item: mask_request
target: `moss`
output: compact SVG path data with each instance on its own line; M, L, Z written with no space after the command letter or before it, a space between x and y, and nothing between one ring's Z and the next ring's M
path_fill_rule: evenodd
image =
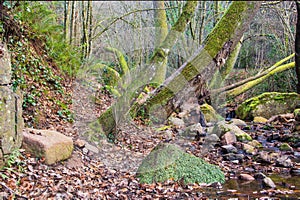
M213 107L207 104L204 104L200 106L200 109L203 113L207 122L217 122L215 121L223 120L223 117L218 114L214 109Z
M239 118L252 120L254 116L253 117L253 112L257 110L258 106L263 104L270 103L275 107L276 107L275 103L282 104L286 104L287 100L288 101L296 107L300 102L300 96L296 93L287 93L271 92L267 92L255 97L249 99L245 101L237 108L236 113L237 114ZM293 105L289 105L287 106L291 106Z
M216 57L215 56L222 47L222 45L226 42L227 42L228 38L231 38L238 26L241 26L241 22L243 18L244 12L245 11L249 8L249 3L246 1L234 1L226 12L222 18L217 24L213 30L211 35L208 37L206 42L207 46L206 50L209 54L212 57Z
M252 137L248 134L247 133L243 133L241 134L235 134L238 141L244 142L245 141L252 141Z
M178 146L165 143L163 143L158 145L145 159L140 166L137 172L137 176L140 180L141 183L146 183L150 184L154 182L163 182L169 180L179 181L183 178L185 184L190 183L211 183L216 182L225 183L225 177L223 173L217 166L210 164L206 162L202 159L189 154L182 151Z
M295 109L293 113L294 113L294 116L296 121L300 121L300 108L296 108L298 109Z
M292 151L293 149L290 145L286 143L282 143L279 148L281 151Z

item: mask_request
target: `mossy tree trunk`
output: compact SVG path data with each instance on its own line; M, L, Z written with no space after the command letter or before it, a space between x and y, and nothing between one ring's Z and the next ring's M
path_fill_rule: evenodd
M224 46L231 40L233 48L239 42L244 32L248 27L249 24L252 20L257 10L259 9L261 2L238 1L234 1L230 6L222 18L217 24L204 42L204 48L191 60L185 63L170 77L160 87L155 90L153 95L142 105L136 110L140 113L145 113L149 116L157 116L166 118L186 100L185 97L190 96L191 94L198 98L201 98L204 85L203 76L207 80L211 78L217 67L214 60L223 50Z
M297 13L297 19L296 30L295 47L295 55L296 69L296 73L298 81L297 86L297 93L299 93L300 95L300 1L296 1Z
M158 9L154 11L155 29L155 47L159 47L165 39L168 33L168 29L166 13L164 3L164 1L153 1L153 5L155 9ZM158 85L162 83L165 79L167 68L167 58L166 56L162 64L159 69L158 67L156 70L156 74L153 80L153 82L157 83Z
M185 101L185 97L190 95L192 92L197 98L201 94L204 83L203 77L210 80L217 67L214 60L222 51L228 42L230 42L232 47L236 46L260 6L261 2L238 1L234 1L228 9L222 18L217 24L204 42L204 48L193 58L185 63L159 87L154 92L142 105L135 104L135 108L133 110L133 116L146 114L147 117L152 113L159 114L159 118L166 118ZM115 105L101 116L98 122L93 124L100 128L101 131L107 134L112 132L116 127L116 115L113 114L117 111L119 119L131 108L122 105L123 101L118 101L121 103ZM176 40L178 33L183 31L187 22L178 20L159 49L157 49L152 59L152 63L151 67L163 62L164 58L168 53ZM188 12L189 9L185 8L182 15L187 19L191 16L192 12ZM189 0L188 3L192 4Z
M234 98L235 97L245 92L262 82L268 78L273 75L281 72L292 68L295 67L295 62L291 62L280 66L274 69L263 76L248 82L242 85L225 92L226 95L228 99Z
M128 75L129 77L124 77L127 81L128 79L133 80L127 85L126 90L119 99L105 112L100 116L98 120L91 123L90 128L95 132L106 133L104 134L114 133L117 125L123 121L129 113L130 108L133 102L132 97L137 96L141 88L148 84L153 82L154 78L156 75L157 70L165 65L165 61L171 49L177 41L178 37L183 33L192 16L193 15L197 5L197 1L187 1L179 18L177 21L168 33L164 41L160 45L159 47L155 49L153 56L151 57L149 65L145 66L144 68L131 71Z

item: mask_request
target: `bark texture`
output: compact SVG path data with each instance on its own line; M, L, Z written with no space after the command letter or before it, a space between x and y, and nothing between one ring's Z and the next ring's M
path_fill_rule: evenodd
M299 93L300 95L300 2L298 1L296 1L297 15L296 33L295 44L295 60L296 68L295 66L297 78L298 81L297 86L297 93Z

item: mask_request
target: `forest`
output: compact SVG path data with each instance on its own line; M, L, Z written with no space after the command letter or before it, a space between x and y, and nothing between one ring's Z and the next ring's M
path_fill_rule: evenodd
M22 1L0 0L0 199L298 199L300 194L300 1L91 1Z

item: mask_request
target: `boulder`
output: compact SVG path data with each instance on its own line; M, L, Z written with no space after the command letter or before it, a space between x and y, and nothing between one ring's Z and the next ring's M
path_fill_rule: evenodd
M207 122L216 122L220 120L221 120L225 119L215 111L213 107L207 104L204 104L200 106L200 109L204 115Z
M259 116L269 119L272 116L280 114L290 113L294 111L295 108L299 105L300 105L300 95L296 93L284 93L274 92L270 92L268 93L264 93L258 96L249 99L245 101L240 105L237 107L236 112L237 116L241 119L245 119L252 120L254 117Z
M45 159L45 163L48 164L52 164L59 161L64 160L70 157L72 153L73 149L73 142L72 138L66 136L56 131L44 130L40 130L27 128L23 132L23 148L28 152L39 158L44 157Z
M223 121L219 121L214 127L213 131L211 132L221 137L227 132L231 132L234 133L238 141L250 141L252 140L251 136L247 134L247 133L242 130L237 126L230 122Z
M225 183L225 177L222 171L217 166L210 164L206 162L202 159L195 156L187 153L182 150L178 145L167 143L161 143L157 145L143 161L139 167L136 174L140 182L150 184L154 182L164 182L170 179L176 181L183 180L185 184L190 183L206 183L208 184L216 182Z

